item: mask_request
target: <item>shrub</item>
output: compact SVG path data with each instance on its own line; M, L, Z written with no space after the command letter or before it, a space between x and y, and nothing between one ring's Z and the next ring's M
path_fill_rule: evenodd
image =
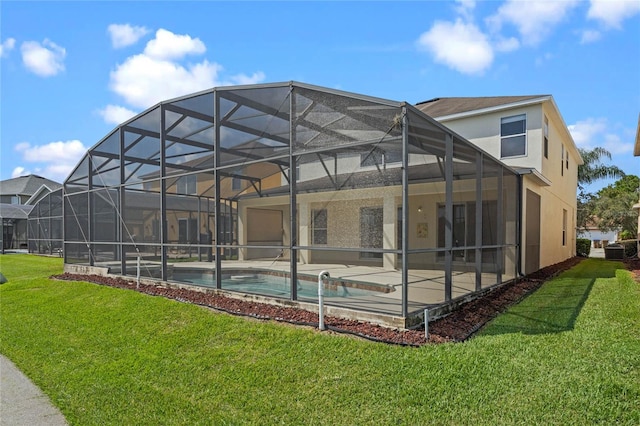
M591 245L591 240L582 238L578 238L576 241L576 252L578 256L585 257L589 257Z
M632 239L634 240L627 240L619 241L619 245L620 243L624 248L624 254L625 258L628 258L637 256L638 252L638 240L636 239Z

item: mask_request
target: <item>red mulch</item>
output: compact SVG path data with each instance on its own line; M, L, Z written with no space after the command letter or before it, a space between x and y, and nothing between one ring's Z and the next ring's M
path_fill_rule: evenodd
M372 340L403 345L417 346L429 343L438 343L462 341L467 339L493 318L541 286L543 282L579 263L583 258L575 257L565 261L542 269L515 282L497 288L477 299L463 305L452 313L429 324L429 341L425 340L423 329L415 330L399 330L365 322L325 316L325 325L331 330L355 335ZM137 290L145 294L161 296L185 302L198 304L229 313L267 320L273 320L303 325L318 326L318 314L297 308L277 306L261 303L235 299L221 295L207 294L197 291L141 284ZM121 288L136 290L136 285L134 281L118 278L93 275L82 275L65 273L51 278L64 280L85 281ZM636 259L625 262L640 280L640 260Z

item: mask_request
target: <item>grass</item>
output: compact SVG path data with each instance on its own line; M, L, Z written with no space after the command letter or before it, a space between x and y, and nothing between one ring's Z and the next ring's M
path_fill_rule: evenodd
M189 304L88 283L50 281L47 276L61 271L62 260L23 255L0 256L1 270L10 281L0 287L0 352L12 359L59 407L72 425L149 424L531 424L640 423L640 287L620 263L596 259L586 260L549 283L496 320L469 342L410 348L391 346L270 322L261 322L220 314Z

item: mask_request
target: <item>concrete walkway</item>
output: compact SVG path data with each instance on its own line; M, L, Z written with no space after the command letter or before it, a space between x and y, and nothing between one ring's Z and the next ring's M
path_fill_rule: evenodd
M0 354L0 426L60 426L67 425L65 418L57 408L53 406L47 396L7 358Z

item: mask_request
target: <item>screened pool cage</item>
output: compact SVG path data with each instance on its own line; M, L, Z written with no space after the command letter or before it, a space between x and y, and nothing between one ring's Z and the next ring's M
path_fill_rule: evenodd
M35 204L28 216L27 224L28 236L28 251L32 253L52 255L58 254L61 255L63 250L63 189L61 188L47 194Z
M124 123L92 147L64 183L64 252L66 265L105 267L112 274L144 277L243 294L255 294L279 300L314 303L317 299L317 276L322 269L330 272L324 304L346 311L406 319L427 308L446 305L515 278L518 265L519 179L515 172L410 105L293 82L216 88L158 104Z

